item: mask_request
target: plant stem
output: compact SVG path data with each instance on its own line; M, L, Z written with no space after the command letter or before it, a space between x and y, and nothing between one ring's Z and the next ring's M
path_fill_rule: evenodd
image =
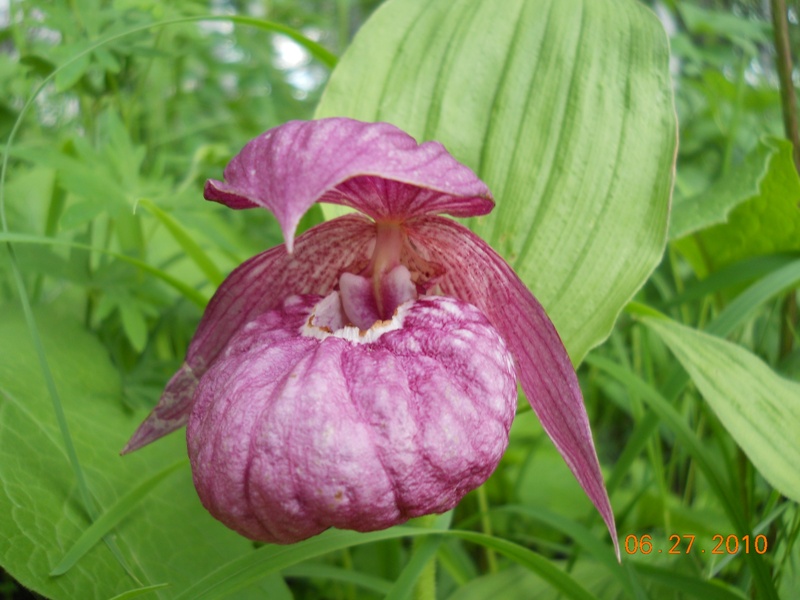
M483 485L478 488L476 492L481 516L481 526L484 533L491 536L492 532L491 519L488 513L489 507L488 497L484 486ZM498 568L496 554L492 549L486 547L485 554L489 573L498 573Z
M433 558L425 567L420 575L416 585L416 600L436 600L436 562Z
M434 556L423 569L417 580L414 597L415 600L436 600L436 557ZM433 526L436 521L437 515L427 515L416 519L418 526L429 528ZM414 540L414 546L415 548L422 544L424 540L421 537Z
M798 121L795 92L792 77L792 60L789 42L787 12L785 0L771 0L771 8L774 32L774 41L776 53L777 68L780 84L780 92L784 127L787 138L791 140L794 147L793 155L796 168L800 173L800 138L798 134Z
M786 5L784 0L770 0L773 24L777 66L780 84L780 91L782 111L786 136L793 143L793 156L796 169L800 175L800 137L798 130L797 104L792 76L792 60L790 48ZM794 339L794 332L798 318L797 300L795 291L791 290L787 295L782 307L781 333L780 340L780 357L783 358L792 352Z

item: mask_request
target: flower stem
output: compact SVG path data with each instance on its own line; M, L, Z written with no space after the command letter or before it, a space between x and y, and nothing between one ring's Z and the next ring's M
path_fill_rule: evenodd
M420 574L415 587L415 592L414 596L415 600L436 600L436 557L434 556L429 561ZM416 524L421 527L431 528L436 521L438 515L433 514L420 517L416 520ZM415 550L424 540L421 536L414 540Z
M792 60L789 39L786 4L784 0L770 0L772 16L778 75L779 74L781 103L786 137L793 143L793 155L796 169L800 174L800 135L798 131L798 120L795 91L792 76ZM794 331L798 318L798 310L795 290L790 290L783 303L782 310L780 345L780 357L783 358L792 352L794 337Z
M491 520L488 513L489 509L488 497L483 485L476 490L480 513L481 525L484 533L490 536L493 535L492 532ZM489 573L495 573L498 571L496 554L491 548L485 548L485 554Z
M798 131L798 119L795 92L792 77L792 60L790 48L786 5L784 0L771 0L771 8L774 31L774 39L776 54L777 68L780 84L780 94L785 133L787 138L792 141L794 149L793 155L796 168L800 173L800 135Z

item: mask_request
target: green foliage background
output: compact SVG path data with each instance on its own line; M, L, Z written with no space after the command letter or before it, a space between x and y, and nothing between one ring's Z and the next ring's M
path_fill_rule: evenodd
M208 598L507 598L790 598L800 586L800 462L800 347L792 304L800 278L800 184L783 128L771 22L761 3L702 0L645 3L634 0L482 2L357 1L158 2L149 0L11 1L0 5L0 127L4 147L0 268L0 557L2 598ZM206 301L227 273L246 258L281 241L278 225L266 211L235 212L202 200L202 188L250 138L288 119L337 114L396 122L421 139L438 139L488 181L499 202L493 217L468 223L510 261L553 316L578 369L624 552L618 564L605 528L529 409L520 406L508 452L494 476L450 514L373 534L331 532L288 548L257 547L212 520L196 500L180 433L123 459L118 452L180 363ZM789 3L793 57L800 59L799 9ZM307 229L325 216L315 207L300 226ZM715 554L716 535L738 546Z

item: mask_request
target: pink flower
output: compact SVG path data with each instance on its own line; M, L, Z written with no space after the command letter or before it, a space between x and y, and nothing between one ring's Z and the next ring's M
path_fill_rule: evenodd
M159 403L123 451L132 451L188 423L187 438L195 486L205 507L222 522L251 539L290 544L332 527L368 531L393 526L412 517L449 510L493 473L505 449L516 406L518 380L544 427L604 519L616 544L614 523L576 376L560 338L539 303L500 256L465 227L438 214L466 217L489 213L495 205L487 186L436 142L418 143L393 125L336 118L284 124L249 142L225 169L225 181L208 181L204 197L237 209L262 206L275 213L287 243L251 258L231 273L211 300L189 348L185 363L169 382ZM299 219L317 201L349 206L360 212L326 222L293 239Z

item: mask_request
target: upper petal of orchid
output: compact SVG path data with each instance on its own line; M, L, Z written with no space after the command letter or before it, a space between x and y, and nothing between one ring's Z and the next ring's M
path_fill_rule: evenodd
M444 272L438 281L442 293L466 301L480 309L503 337L515 359L519 379L528 400L543 426L575 476L604 519L613 540L618 558L619 550L614 519L595 449L588 419L576 375L559 335L542 307L512 269L491 247L465 227L451 220L435 216L427 216L415 220L407 226L410 244L423 259L438 263Z
M294 232L301 217L315 202L320 201L350 206L377 220L403 220L425 214L446 213L459 218L489 213L494 205L489 189L471 170L454 159L439 142L418 143L408 134L388 123L367 123L345 118L329 118L313 121L292 121L268 131L250 142L233 158L224 171L225 181L208 180L204 192L206 199L218 201L232 208L265 207L274 213L280 224L288 250L292 252Z
M294 253L289 255L283 246L275 247L253 257L235 269L222 284L209 302L188 350L186 361L169 382L157 405L137 430L122 452L131 452L185 425L192 409L194 392L199 380L217 358L233 336L243 325L264 313L280 307L288 296L299 294L327 294L333 290L342 271L361 271L369 262L375 235L375 225L359 215L349 215L320 224L298 237Z

